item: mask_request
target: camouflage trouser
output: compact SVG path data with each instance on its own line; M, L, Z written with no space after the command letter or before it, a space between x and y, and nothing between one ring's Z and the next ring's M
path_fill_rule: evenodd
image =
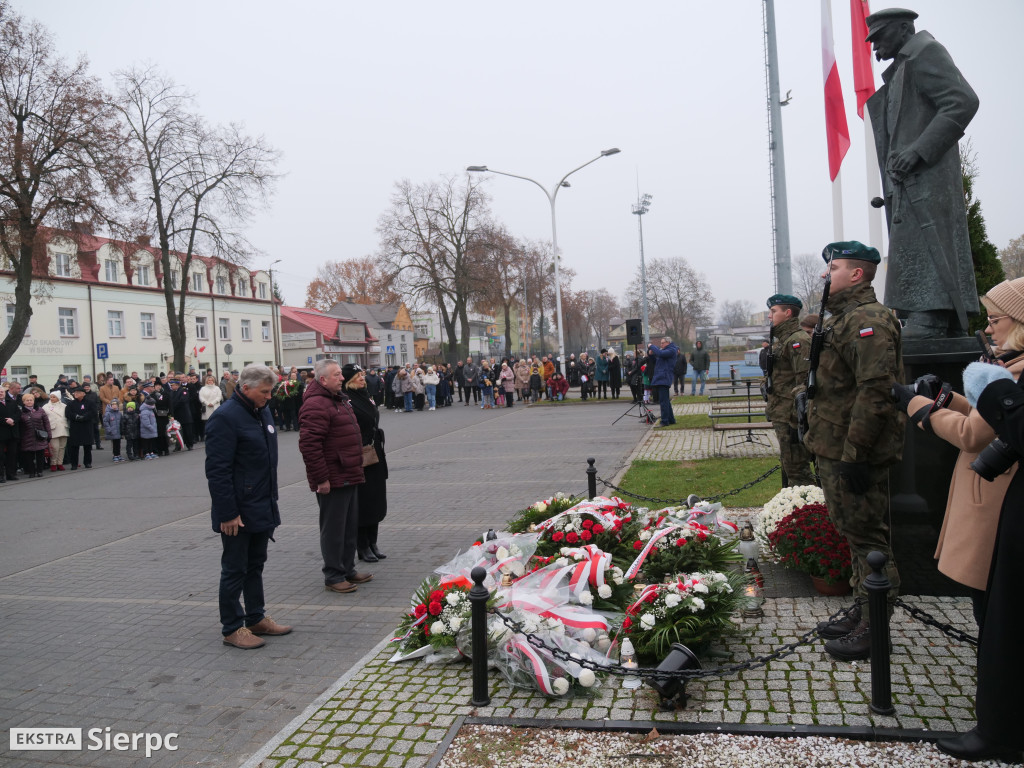
M864 580L872 571L865 558L872 551L880 551L888 557L886 573L892 585L889 595L890 601L898 595L900 579L892 554L889 526L889 496L888 467L871 467L869 488L865 495L857 495L850 492L845 481L839 477L839 461L818 457L818 467L821 483L830 517L839 532L848 539L852 556L852 572L851 584L857 597L866 597L867 593L863 585Z
M775 423L774 428L779 443L781 464L789 486L816 485L813 469L810 464L812 458L810 453L796 436L796 430L788 425Z

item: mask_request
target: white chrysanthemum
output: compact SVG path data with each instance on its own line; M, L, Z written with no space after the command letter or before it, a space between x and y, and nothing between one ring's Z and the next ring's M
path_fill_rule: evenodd
M431 634L436 635L440 635L445 633L445 628L443 622L439 620L432 623L431 628Z
M458 604L460 601L460 594L456 591L451 591L446 596L446 601L448 604L453 606Z
M705 608L705 604L703 600L697 597L693 597L690 602L690 606L691 610L695 613Z
M607 651L611 644L611 639L607 636L603 635L598 637L595 643L595 647L598 651L605 652Z
M615 585L621 585L623 582L623 577L619 576L613 576L612 580Z
M666 606L670 608L678 606L681 600L680 596L677 594L669 592L671 593L666 594L664 598Z
M593 601L593 596L589 590L583 590L579 596L579 600L580 604L585 605L592 605Z
M515 557L522 557L522 550L517 545L513 543L509 548L509 552L510 556Z
M655 616L651 613L647 612L642 615L640 621L641 627L648 630L652 629L655 625Z
M701 583L695 583L693 586L693 591L702 594L706 594L709 592L709 588L705 584Z
M563 695L569 691L569 682L564 678L556 678L552 683L553 692L557 695Z
M651 537L651 532L647 530L641 530L639 533L638 538L643 541L648 541Z
M596 675L592 670L585 668L580 671L577 679L581 686L585 688L591 688L596 682Z
M448 623L451 629L452 633L457 632L462 624L463 620L462 618L457 616L458 617L453 617L448 620Z
M543 512L547 510L548 506L545 502L538 502L534 505L534 509L539 512Z
M585 642L589 643L593 643L597 636L597 631L589 627L582 630L581 637Z
M606 599L610 598L612 594L611 587L607 584L601 584L598 588L598 594L601 598Z
M568 558L564 557L560 557L555 561L556 565L561 566L565 566L569 564Z
M509 557L509 551L503 546L498 548L496 555L497 560L503 560Z
M618 578L623 578L623 573L622 569L615 565L611 570L613 577Z

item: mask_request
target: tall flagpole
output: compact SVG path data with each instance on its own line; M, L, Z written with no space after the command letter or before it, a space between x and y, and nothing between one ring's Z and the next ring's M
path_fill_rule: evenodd
M788 209L781 115L781 105L778 72L778 59L774 10L774 0L763 0L766 71L768 96L770 167L772 186L772 217L775 257L776 293L792 293L792 277Z
M821 0L821 26L826 136L828 150L829 172L832 183L833 221L834 236L837 241L843 241L843 220L841 178L840 170L842 161L850 146L849 134L835 53L833 34L831 7L831 0Z

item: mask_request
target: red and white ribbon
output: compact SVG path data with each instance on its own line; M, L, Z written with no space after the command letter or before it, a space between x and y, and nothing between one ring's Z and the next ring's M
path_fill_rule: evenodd
M677 530L682 526L672 525L653 534L650 539L637 557L625 573L625 578L632 579L637 573L656 543L673 531Z
M545 662L536 649L526 643L515 640L506 645L506 650L513 656L525 660L531 668L539 689L546 694L555 695L552 681Z
M397 642L404 641L414 633L416 627L425 622L429 614L425 613L415 621L410 627L410 628L406 634L400 637L394 637L390 642Z

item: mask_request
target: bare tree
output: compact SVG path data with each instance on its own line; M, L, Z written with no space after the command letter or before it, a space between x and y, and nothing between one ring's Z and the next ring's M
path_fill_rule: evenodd
M998 253L1005 273L1006 279L1015 279L1024 276L1024 235L1010 240L1008 245Z
M602 347L610 329L611 318L621 315L621 311L616 300L607 289L602 289L582 291L583 311L589 331L593 334L598 348Z
M108 222L107 203L128 198L131 161L117 117L97 79L90 76L84 56L70 65L57 55L50 33L37 22L23 20L4 0L0 2L0 118L3 122L0 149L0 268L11 268L15 275L15 313L10 327L0 346L0 366L5 365L20 345L30 320L34 272L47 273L46 226L70 228L74 220L86 223Z
M792 260L792 280L794 293L803 303L804 313L818 313L820 306L823 284L822 274L824 270L822 259L812 254L799 254Z
M684 257L664 259L652 259L647 266L647 295L651 325L681 341L692 337L696 325L708 324L713 316L714 300L709 284L703 274L696 271ZM636 276L627 289L626 302L634 313L641 303L641 279L639 265Z
M475 303L478 308L497 315L500 309L505 329L505 356L511 358L513 329L511 319L512 307L521 303L524 292L524 276L526 267L524 254L525 248L502 226L492 222L482 226L478 234L477 247L486 251L486 255L480 262L474 272L478 284Z
M468 306L478 292L477 267L486 254L485 241L479 228L488 215L487 198L479 184L468 176L463 187L451 176L440 181L416 185L407 180L396 183L390 210L381 216L378 223L384 267L396 275L396 289L422 298L438 309L449 340L449 348L465 355L469 342ZM456 331L456 318L461 325L461 344Z
M730 328L735 328L750 325L750 318L753 313L754 307L753 303L747 300L736 299L738 300L727 300L722 303L720 314L721 323Z
M394 275L383 268L379 258L371 256L328 262L317 269L316 278L307 285L306 307L325 311L339 301L348 301L359 304L393 303L401 300L401 294L393 289Z
M276 166L280 154L261 137L249 137L241 125L211 126L194 113L194 100L185 90L150 67L117 73L119 92L115 103L127 127L132 144L142 156L141 167L149 207L145 212L148 227L157 233L164 294L175 369L183 369L187 341L186 316L187 279L182 280L177 298L171 279L172 259L180 260L182 277L187 278L192 260L200 251L236 264L245 263L254 250L240 230L258 208L265 207L277 179Z

